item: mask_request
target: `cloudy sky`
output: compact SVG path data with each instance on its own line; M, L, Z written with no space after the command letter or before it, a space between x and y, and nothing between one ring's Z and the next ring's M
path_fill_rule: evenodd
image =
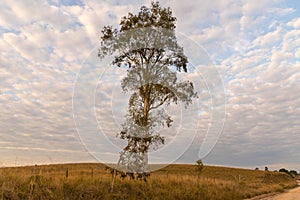
M194 68L193 73L179 75L194 81L199 95L197 101L187 110L174 106L169 109L176 123L171 131L160 130L169 134L166 148L162 148L161 154L154 155L158 161L194 163L200 156L207 164L254 168L267 166L272 169L286 168L300 170L300 85L300 2L291 0L226 0L198 1L162 0L161 5L171 7L177 19L177 28L178 40L182 45ZM123 143L114 137L120 129L122 117L126 112L128 94L121 93L119 82L127 70L108 67L96 57L101 28L105 25L118 26L120 19L129 12L138 12L141 6L151 4L146 0L55 0L17 1L1 0L0 8L0 166L19 165L42 163L73 162L106 161L119 151Z

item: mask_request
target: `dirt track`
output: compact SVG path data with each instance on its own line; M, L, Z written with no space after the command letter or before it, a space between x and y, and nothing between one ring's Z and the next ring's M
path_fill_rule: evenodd
M300 200L300 187L298 187L293 189L292 189L284 193L279 194L274 196L263 198L260 200ZM300 181L296 181L298 182L298 185L300 185Z

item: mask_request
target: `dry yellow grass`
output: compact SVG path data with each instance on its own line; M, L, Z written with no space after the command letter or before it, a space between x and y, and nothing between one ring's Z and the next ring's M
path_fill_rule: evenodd
M0 199L86 199L199 199L203 200L208 199L232 200L237 199L244 199L263 194L282 191L296 186L296 181L288 175L277 172L269 172L241 169L209 166L205 166L199 177L193 165L171 165L158 171L152 173L147 183L125 179L117 179L114 191L114 193L110 193L111 174L105 170L105 165L99 164L66 164L62 165L51 165L24 167L8 168L0 168Z

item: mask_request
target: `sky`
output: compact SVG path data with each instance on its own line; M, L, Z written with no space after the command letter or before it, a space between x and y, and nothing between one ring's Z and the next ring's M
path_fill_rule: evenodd
M199 97L187 110L180 105L167 108L176 123L170 130L160 130L167 140L165 146L150 154L150 161L172 163L193 163L200 158L205 164L252 168L268 166L272 170L283 168L300 170L300 92L300 2L290 0L227 0L197 1L161 0L161 6L170 6L177 19L176 32L178 39L190 61L190 73L177 75L184 80L193 80ZM142 5L151 5L149 0L81 0L17 1L1 0L0 6L0 166L78 162L116 162L116 156L125 143L114 137L120 129L126 110L128 95L123 93L120 86L120 81L126 74L126 70L109 65L109 60L100 60L97 56L100 39L100 32L104 25L112 25L117 28L121 18L129 12L137 13Z

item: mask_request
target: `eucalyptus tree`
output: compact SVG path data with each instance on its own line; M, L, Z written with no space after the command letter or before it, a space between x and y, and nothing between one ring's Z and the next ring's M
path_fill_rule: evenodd
M179 80L176 73L187 72L188 59L185 55L183 49L177 42L175 31L175 27L176 18L174 17L170 8L162 8L158 2L152 2L150 7L142 6L137 14L130 13L122 18L118 29L109 26L105 26L102 31L98 56L102 58L113 55L113 59L112 64L127 69L127 75L122 79L121 84L122 90L131 94L128 104L128 112L122 125L122 130L116 135L122 139L127 140L127 144L121 153L116 169L112 170L115 179L116 174L120 173L122 177L130 176L131 178L144 179L149 175L148 160L148 154L149 150L156 149L165 142L165 138L157 131L165 127L171 127L173 120L163 107L175 103L181 103L187 106L192 103L192 99L198 97L192 82Z

